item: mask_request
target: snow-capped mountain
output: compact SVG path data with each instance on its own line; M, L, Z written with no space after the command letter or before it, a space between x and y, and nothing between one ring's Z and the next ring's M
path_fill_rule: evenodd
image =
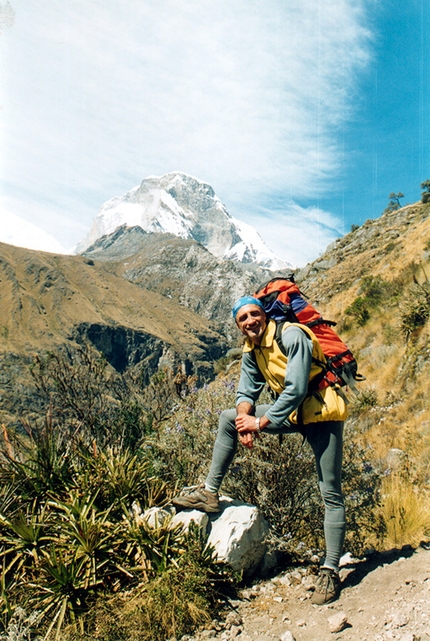
M247 263L256 263L271 270L291 268L291 266L278 258L266 246L254 228L247 224L232 217L214 191L211 186L183 173L173 172L160 177L151 176L143 180L141 184L122 196L113 198L103 205L94 220L90 233L76 246L76 253L83 252L101 237L112 233L123 224L129 227L139 226L147 232L173 234L179 237L197 241L216 257Z
M1 208L0 213L1 226L0 224L0 241L12 245L29 249L49 252L59 254L67 254L71 252L66 250L52 235L33 224L20 217Z

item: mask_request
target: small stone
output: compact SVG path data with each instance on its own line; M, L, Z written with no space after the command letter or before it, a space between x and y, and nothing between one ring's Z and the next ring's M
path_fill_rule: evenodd
M240 627L235 625L231 625L233 626L230 629L230 639L233 639L237 637L241 632L242 631Z
M307 590L309 591L314 589L315 585L315 577L311 576L312 575L308 575L304 577L303 576L302 583L303 587Z
M282 603L283 601L283 597L279 596L275 596L274 598L273 596L273 601L277 602L278 603Z
M351 554L352 553L348 552L342 556L339 562L339 566L342 567L349 564L357 563L358 559L354 558Z
M226 627L236 626L240 626L243 622L242 618L239 613L235 611L232 611L227 614L225 621Z
M280 641L295 641L295 637L293 635L291 631L287 630L280 636Z
M306 625L306 621L302 620L298 620L296 623L297 627L305 627Z
M406 626L409 622L409 618L406 614L402 613L396 613L392 615L391 619L392 625L394 628L398 628Z
M298 571L293 571L295 572L291 572L289 576L290 578L291 583L294 585L300 584L302 581L302 576L300 572Z
M348 624L347 617L344 612L339 612L328 618L330 632L335 633L341 632Z

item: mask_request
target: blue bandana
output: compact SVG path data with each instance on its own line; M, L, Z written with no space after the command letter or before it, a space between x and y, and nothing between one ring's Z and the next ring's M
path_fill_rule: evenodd
M248 295L240 298L234 303L232 310L232 315L235 320L238 312L243 306L251 304L255 305L259 307L264 311L264 307L261 301L254 297Z

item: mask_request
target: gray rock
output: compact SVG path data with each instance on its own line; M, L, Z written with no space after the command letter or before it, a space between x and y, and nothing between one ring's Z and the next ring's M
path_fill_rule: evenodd
M243 623L241 615L237 612L236 611L232 611L227 614L225 621L226 627L236 626L240 626Z
M211 516L211 529L208 542L214 546L220 560L224 561L236 571L243 571L245 575L251 575L259 565L266 551L265 540L269 527L261 512L257 507L225 497L221 497L222 512L218 515Z
M202 529L206 531L208 527L209 522L209 518L207 514L198 510L186 510L178 513L173 517L172 522L173 527L177 525L182 524L184 530L188 530L191 522L193 522Z
M398 448L391 448L388 452L386 458L386 462L388 467L393 470L397 470L402 467L402 466L405 461L406 457L406 453L402 450Z
M339 612L328 618L330 632L335 633L341 632L347 626L348 622L346 614L343 612Z
M168 521L172 520L174 516L174 510L166 508L153 507L149 509L142 513L139 513L139 508L135 502L133 505L133 510L135 514L136 521L139 522L145 521L149 527L156 528L163 525Z

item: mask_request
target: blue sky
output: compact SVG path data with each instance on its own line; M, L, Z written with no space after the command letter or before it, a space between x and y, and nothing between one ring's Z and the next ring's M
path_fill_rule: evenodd
M211 184L232 215L253 225L271 249L287 261L300 266L317 257L333 239L383 212L390 192L404 192L403 205L421 199L420 183L430 177L430 5L425 0L263 0L59 0L0 0L0 96L1 100L0 215L4 221L20 220L40 228L69 250L86 235L99 208L107 199L124 194L148 176L180 170Z

